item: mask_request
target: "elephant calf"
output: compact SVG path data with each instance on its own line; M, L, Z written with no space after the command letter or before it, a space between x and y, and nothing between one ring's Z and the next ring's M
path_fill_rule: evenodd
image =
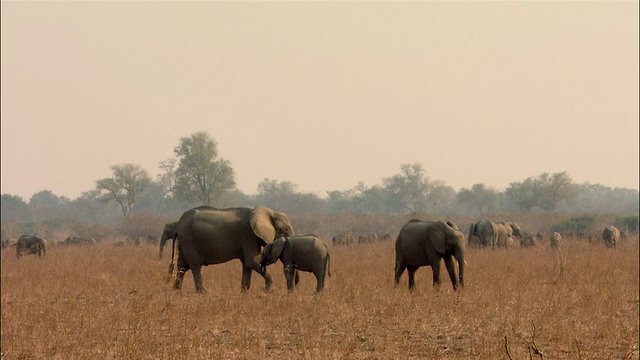
M331 276L330 271L330 256L328 248L322 240L313 235L299 235L301 236L281 237L266 245L262 252L260 266L263 270L268 265L275 263L279 259L283 264L288 290L292 291L294 287L299 282L299 276L298 271L311 272L316 276L317 284L316 292L321 292L324 287L325 274Z
M17 240L16 247L17 259L24 255L37 254L40 258L46 254L46 248L47 244L45 240L37 236L23 235Z

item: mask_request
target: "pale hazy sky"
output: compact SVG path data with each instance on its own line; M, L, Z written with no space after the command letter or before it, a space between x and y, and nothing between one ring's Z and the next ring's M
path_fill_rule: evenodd
M298 184L297 190L325 196L327 191L352 189L360 180L370 187L399 172L402 163L422 163L430 180L441 180L458 190L480 182L502 191L508 184L545 173L568 172L574 182L638 189L639 141L638 2L110 2L1 2L1 192L29 199L35 192L46 190L73 199L95 186L95 180L111 176L111 165L127 163L141 164L155 179L159 162L173 157L179 138L205 130L217 141L219 155L232 163L240 191L255 195L259 181L268 178Z

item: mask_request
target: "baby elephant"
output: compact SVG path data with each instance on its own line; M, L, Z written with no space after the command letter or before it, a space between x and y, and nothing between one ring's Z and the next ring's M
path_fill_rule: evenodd
M283 264L288 290L292 291L299 278L298 270L300 271L311 272L315 275L317 282L316 292L322 292L324 285L325 273L330 276L330 255L326 244L320 239L314 235L298 235L300 236L282 237L265 246L261 255L260 266L263 270L268 265L275 263L279 259Z

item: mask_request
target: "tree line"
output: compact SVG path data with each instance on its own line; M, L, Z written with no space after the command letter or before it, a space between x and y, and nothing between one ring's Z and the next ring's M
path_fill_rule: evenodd
M510 184L503 192L482 184L456 190L442 181L430 179L421 163L401 164L399 173L383 179L381 183L370 187L361 182L350 189L328 191L323 198L316 194L299 192L292 182L266 178L258 184L256 195L248 195L237 189L232 163L218 156L217 144L207 132L198 132L180 139L174 150L175 157L158 163L160 171L155 180L138 164L119 164L111 166L112 177L96 180L95 186L74 200L53 194L50 190L37 191L27 202L17 195L1 194L2 221L55 221L62 218L86 222L112 222L131 218L135 212L155 214L174 218L187 209L201 205L221 207L262 204L292 214L377 214L400 215L418 213L445 215L471 216L512 211L563 213L601 213L638 214L639 206L639 192L633 189L613 188L598 184L575 184L566 172L546 173Z

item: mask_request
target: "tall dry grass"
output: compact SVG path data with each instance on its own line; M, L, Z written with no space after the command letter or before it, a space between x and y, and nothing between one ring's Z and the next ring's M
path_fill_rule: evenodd
M31 256L17 260L13 250L3 250L1 266L2 359L415 359L529 359L536 347L546 359L638 359L638 306L639 286L638 237L634 237L611 250L582 241L566 242L558 253L547 245L532 249L488 250L467 249L467 286L459 293L454 292L443 267L443 283L438 290L431 286L431 268L420 268L414 293L408 291L406 273L399 288L393 286L394 251L392 242L331 248L331 273L324 293L314 296L315 280L312 274L303 273L298 289L288 295L280 262L269 267L275 282L271 291L265 291L263 278L254 273L251 290L240 292L240 261L205 267L203 274L207 295L196 294L192 277L188 272L182 291L174 291L167 280L168 256L158 261L157 248L148 245L116 247L108 243L84 247L53 247L44 259Z

